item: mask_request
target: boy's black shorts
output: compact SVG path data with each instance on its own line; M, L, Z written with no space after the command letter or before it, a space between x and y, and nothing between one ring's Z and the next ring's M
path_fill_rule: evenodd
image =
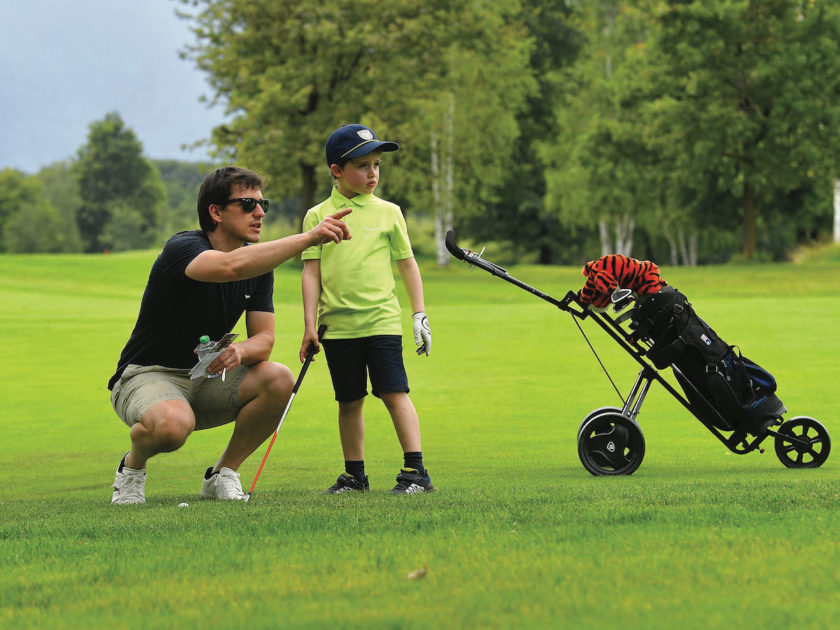
M403 360L402 345L402 337L398 335L378 335L363 338L322 340L335 393L335 399L339 402L350 402L365 397L367 393L367 381L369 372L372 392L378 398L383 394L397 392L410 392Z

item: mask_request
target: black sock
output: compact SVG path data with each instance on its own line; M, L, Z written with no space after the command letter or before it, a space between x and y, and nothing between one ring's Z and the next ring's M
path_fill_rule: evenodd
M360 460L358 461L345 461L345 471L349 474L361 481L363 481L365 477L365 469L364 460Z
M425 472L423 464L423 458L421 450L416 452L404 452L404 467L417 470L421 477Z

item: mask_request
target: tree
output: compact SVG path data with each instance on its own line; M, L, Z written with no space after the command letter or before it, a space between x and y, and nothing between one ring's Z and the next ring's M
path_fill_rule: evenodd
M71 251L74 243L70 243L64 238L66 234L62 229L65 225L56 209L48 202L40 201L24 212L18 213L7 221L4 231L4 242L6 251L13 253L57 253Z
M396 106L389 91L400 86L386 86L388 77L394 77L408 41L417 40L421 33L406 34L404 24L412 15L424 11L420 3L375 3L368 0L325 2L313 0L198 0L188 3L200 9L192 16L197 43L187 48L185 55L195 60L199 68L208 73L215 100L224 102L232 121L213 130L212 141L217 148L217 156L270 174L272 185L288 192L283 197L300 196L303 211L315 203L320 171L324 190L328 182L322 149L328 133L342 124L362 121L366 114ZM393 136L393 127L383 123L375 127L379 136ZM403 6L412 7L408 17L398 14ZM404 83L410 83L411 73L406 73Z
M434 144L439 152L452 144L452 205L459 210L477 212L504 182L505 167L519 133L516 118L533 83L527 62L532 39L517 20L518 1L451 3L445 0L376 2L369 0L187 0L199 10L191 17L198 43L184 52L209 74L215 100L224 101L232 120L213 131L212 139L220 156L267 173L273 185L287 192L274 197L300 197L302 213L327 192L330 182L322 151L327 134L342 124L358 122L372 126L379 136L400 141L404 151L388 155L382 193L399 188L391 198L409 200L414 207L433 209L431 166ZM440 165L448 164L450 157L438 153Z
M110 112L105 118L90 125L87 143L79 149L74 171L78 178L81 203L77 212L77 221L86 251L91 252L114 247L103 235L117 205L122 203L121 212L133 212L137 214L139 231L137 243L144 247L149 246L159 238L165 198L165 193L156 167L142 156L142 145L132 130L127 128L118 113Z
M37 181L27 176L18 170L10 168L4 168L0 173L0 188L4 191L0 199L0 237L0 251L6 251L6 244L5 231L6 225L10 219L31 209L36 206L40 190Z
M171 160L152 160L158 170L166 192L167 202L165 223L167 232L171 232L195 228L198 223L196 201L199 189L207 170L206 166L200 163Z
M761 219L773 220L772 213L791 213L786 200L811 190L823 190L830 196L830 182L838 170L837 157L840 153L840 47L836 35L840 30L840 8L834 3L811 0L717 0L713 2L670 0L662 2L657 17L659 27L651 52L662 71L658 78L658 98L650 104L656 115L657 135L662 141L660 145L681 186L691 186L691 180L709 181L697 174L710 174L714 188L738 199L742 228L742 255L751 259L757 252Z
M0 172L0 187L4 192L0 204L0 250L15 253L56 252L74 251L73 234L66 231L66 224L46 196L41 181L35 176L27 176L18 171L7 168Z
M76 212L81 203L78 186L78 182L73 172L73 166L71 160L64 160L42 167L37 174L37 179L43 184L43 192L54 208L57 213L62 242L62 251L71 252L81 252L83 248L76 218Z
M640 87L648 62L645 52L646 41L650 35L651 21L643 11L631 9L619 0L603 0L580 6L576 23L586 39L576 63L562 72L564 91L555 104L558 134L543 144L542 151L548 164L546 197L548 205L555 208L564 224L571 227L597 228L602 253L633 254L635 228L641 222L650 222L659 202L653 182L656 177L656 157L651 151L645 135L644 95Z
M498 204L503 194L519 187L512 164L519 153L522 139L520 122L526 111L528 97L534 95L537 88L530 61L535 41L521 17L521 8L517 2L496 2L490 12L479 2L448 7L448 14L437 13L434 26L448 34L435 72L426 72L421 98L407 94L406 98L419 99L418 114L404 124L405 134L411 141L411 151L402 158L397 174L413 207L430 208L434 217L437 262L445 266L451 259L444 246L444 235L456 223L474 225L481 222L497 236L505 227L493 224L488 208Z
M554 106L563 90L562 69L575 60L582 43L581 33L574 29L570 21L571 9L564 3L547 3L540 0L523 0L518 17L534 42L528 61L529 73L535 78L535 88L528 93L526 102L517 115L518 137L514 143L513 154L506 168L505 186L500 187L497 198L484 205L481 211L470 214L460 221L472 239L498 240L501 234L515 249L523 247L536 253L538 262L545 264L562 260L575 260L575 235L561 226L557 213L545 204L546 182L546 162L540 144L557 137L558 131Z

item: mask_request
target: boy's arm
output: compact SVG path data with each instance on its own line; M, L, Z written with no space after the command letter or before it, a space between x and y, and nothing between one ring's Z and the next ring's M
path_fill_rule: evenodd
M397 266L410 300L413 313L421 312L425 312L423 289L421 276L415 258L412 257L397 261Z
M417 355L424 353L429 356L431 348L431 335L429 323L425 311L423 289L421 276L415 258L411 257L397 261L397 265L411 303L415 342L418 347Z
M317 336L316 326L317 308L321 290L320 259L315 259L304 260L304 266L302 274L302 293L305 329L299 356L302 363L304 362L310 343L316 347L316 353L320 348L320 341Z

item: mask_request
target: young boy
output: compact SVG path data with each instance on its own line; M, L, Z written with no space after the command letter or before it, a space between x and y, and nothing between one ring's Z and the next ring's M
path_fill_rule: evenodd
M418 354L430 355L431 333L425 310L421 276L411 248L404 218L398 206L375 196L382 153L399 150L396 143L379 140L370 128L357 124L342 126L330 135L326 143L326 158L334 183L330 198L310 209L303 220L304 232L341 208L353 210L344 219L355 238L341 242L342 248L319 244L303 251L302 286L305 330L299 356L303 362L309 344L323 343L339 410L339 430L346 469L326 493L363 492L370 488L364 465L364 434L363 408L369 373L373 395L382 399L391 417L404 454L404 465L391 492L395 494L410 494L435 490L423 463L418 415L408 395L409 388L402 355L402 332L400 307L396 295L391 263L395 260L412 305L414 334ZM317 339L316 316L319 323L328 326L323 340Z

